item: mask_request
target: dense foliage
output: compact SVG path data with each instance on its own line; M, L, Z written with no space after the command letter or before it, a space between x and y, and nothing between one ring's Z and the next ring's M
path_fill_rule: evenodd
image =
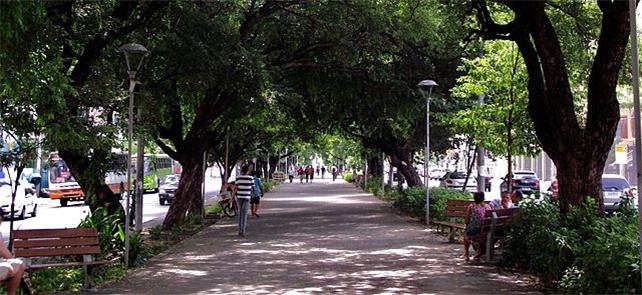
M521 213L516 223L512 226L505 243L506 250L503 256L503 264L526 268L540 275L545 285L563 292L573 294L584 293L588 294L605 293L621 294L626 293L640 294L639 242L638 238L637 213L629 209L617 212L608 218L598 216L595 202L590 202L585 205L574 207L566 216L560 216L558 203L547 200L538 202L527 199L523 204Z

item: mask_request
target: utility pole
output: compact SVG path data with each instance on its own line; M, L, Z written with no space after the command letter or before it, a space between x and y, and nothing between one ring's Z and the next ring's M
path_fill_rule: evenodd
M143 136L139 133L137 140L137 151L136 174L136 184L135 207L135 231L142 231L143 202L144 176L144 147ZM137 117L140 122L142 118L142 104L139 103ZM150 162L149 165L153 165Z
M640 112L639 83L639 67L638 52L637 33L636 14L637 0L629 0L630 33L631 44L632 70L632 83L634 102L635 118L634 122L635 136L635 143L636 161L637 183L638 189L642 184L642 136ZM639 259L642 259L642 232L639 233L640 245L639 251L640 255ZM639 229L642 229L642 214L638 214L638 223ZM642 198L638 198L638 211L642 206ZM642 272L640 278L642 281Z
M477 159L477 170L478 178L477 176L478 184L478 192L484 192L485 190L485 182L486 180L484 168L485 164L485 150L483 146L478 142L477 147L478 145L477 152L478 152ZM484 104L484 94L479 95L479 104L482 105Z

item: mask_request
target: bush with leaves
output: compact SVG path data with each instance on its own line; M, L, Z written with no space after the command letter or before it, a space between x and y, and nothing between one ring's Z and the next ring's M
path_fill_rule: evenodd
M98 233L101 251L101 255L107 257L111 255L119 255L124 247L124 231L122 227L122 216L115 214L109 214L105 208L98 208L92 213L87 215L80 223L78 227L81 228L92 228L96 229Z
M380 196L384 194L384 189L382 185L382 178L380 177L372 177L368 178L364 185L366 191L370 192L376 196Z
M393 205L397 208L411 216L425 220L425 215L426 191L424 187L409 187L393 201ZM456 191L443 188L433 187L435 188L430 188L430 210L431 218L435 220L446 220L445 213L447 200L452 199L465 199L472 200L471 194L467 192Z
M565 215L560 215L559 205L549 200L537 201L529 199L522 203L522 210L508 234L505 244L505 250L502 260L503 265L522 267L539 274L544 284L548 287L567 293L615 293L619 294L630 293L640 294L639 242L636 211L623 209L608 217L598 215L597 206L590 197L587 204L574 208Z
M342 177L346 182L351 183L353 182L353 174L351 173L344 173L343 172Z

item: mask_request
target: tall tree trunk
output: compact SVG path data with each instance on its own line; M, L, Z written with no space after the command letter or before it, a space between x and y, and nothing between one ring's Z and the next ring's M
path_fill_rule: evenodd
M91 213L101 207L106 209L111 215L119 212L124 213L120 200L120 196L113 193L109 187L104 182L104 172L99 169L106 159L103 152L95 151L91 159L84 155L79 154L78 152L65 149L61 149L58 153L68 166L72 174L82 189L85 195L85 203L89 206Z
M534 125L537 136L543 149L551 158L558 168L561 209L563 214L573 205L579 205L588 197L594 197L602 208L601 177L606 159L611 148L619 119L619 104L616 93L619 75L629 38L629 12L628 1L598 1L598 6L602 14L600 33L588 80L586 116L585 124L580 124L575 111L574 97L561 44L554 26L546 11L546 3L542 1L508 1L502 2L515 13L515 20L501 25L495 22L485 1L475 1L474 5L482 28L479 33L488 39L500 39L511 40L517 43L529 75L528 83L529 99L528 110Z
M184 220L188 210L193 209L193 204L198 204L199 201L194 199L200 199L201 195L200 191L202 183L202 162L198 161L198 157L191 157L195 160L189 162L185 161L181 163L183 170L179 184L178 190L177 190L173 201L169 209L163 222L163 227L170 230L172 226L176 224L181 224Z
M601 178L606 161L598 158L588 158L585 153L577 149L578 150L568 152L561 160L554 160L558 173L559 197L565 201L560 204L560 208L561 212L568 212L571 206L581 204L589 197L594 198L599 206L599 212L603 212L604 206L603 202ZM577 178L582 177L580 182Z
M369 158L368 159L368 169L369 175L373 176L374 177L383 177L383 170L382 161L380 157L378 156L374 156Z
M389 157L391 157L392 165L397 168L398 173L402 174L407 182L408 186L409 187L422 186L423 184L421 178L416 170L413 166L410 157L401 157L396 154L394 154Z
M468 160L467 165L466 178L464 182L464 184L462 188L462 191L466 191L466 188L472 172L472 169L476 160L478 147L476 146L474 149L470 148L470 144L467 153L467 158ZM470 155L470 151L473 150L473 155L471 159Z

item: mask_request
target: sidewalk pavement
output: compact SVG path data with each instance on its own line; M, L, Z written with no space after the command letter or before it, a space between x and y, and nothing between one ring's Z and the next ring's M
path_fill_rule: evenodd
M431 233L415 221L395 214L389 205L340 180L335 181L315 179L313 184L285 183L263 198L259 218L250 219L246 238L238 238L236 222L232 219L225 219L177 245L164 254L151 260L146 266L134 271L125 279L107 286L96 293L103 294L324 294L328 293L349 294L401 293L478 294L536 294L524 279L509 273L503 273L495 267L465 263L461 258L463 247L459 244L450 244L442 237Z

